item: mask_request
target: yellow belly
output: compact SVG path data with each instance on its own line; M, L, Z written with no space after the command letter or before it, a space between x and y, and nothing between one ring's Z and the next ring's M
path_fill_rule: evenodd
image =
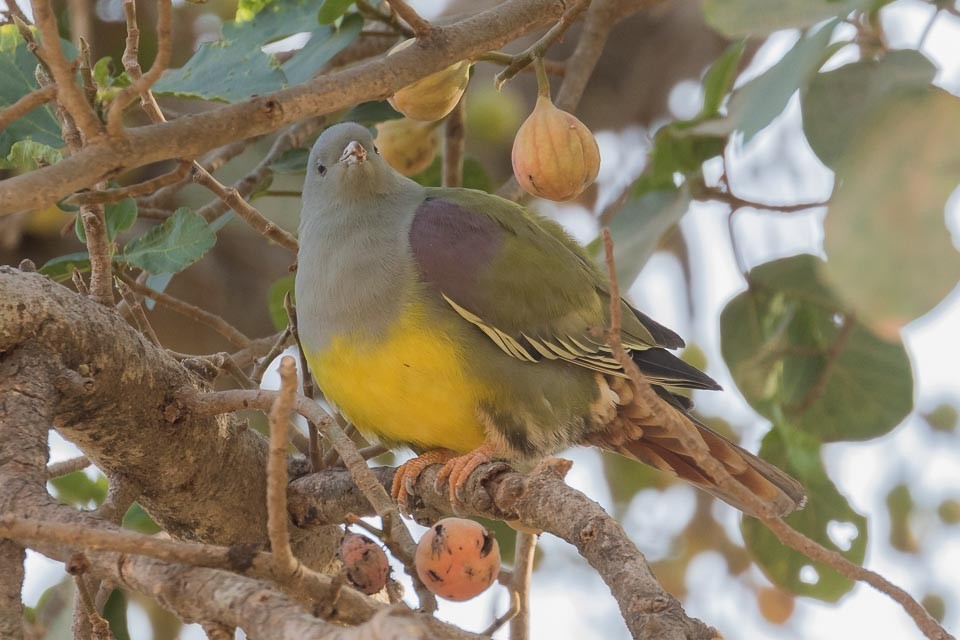
M306 354L313 372L326 397L363 433L373 434L390 441L417 444L425 448L445 448L460 452L470 451L484 443L484 432L477 415L477 406L483 396L481 384L466 374L462 351L446 334L432 326L424 317L422 309L412 306L402 314L397 324L381 342L363 342L355 335L339 336L322 352Z

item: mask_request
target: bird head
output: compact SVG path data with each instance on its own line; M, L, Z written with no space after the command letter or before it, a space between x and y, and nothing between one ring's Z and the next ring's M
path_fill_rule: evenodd
M305 200L312 199L318 203L345 204L360 202L367 198L384 197L404 181L403 177L387 164L380 155L371 133L367 128L355 123L342 123L327 128L319 137L310 152L303 192Z

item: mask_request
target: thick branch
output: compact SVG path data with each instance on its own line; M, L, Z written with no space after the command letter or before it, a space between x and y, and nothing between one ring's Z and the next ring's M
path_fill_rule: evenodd
M229 143L239 138L262 134L309 117L329 113L369 100L383 99L416 80L457 62L500 47L542 24L553 21L563 13L563 3L558 0L511 0L448 26L436 27L427 47L409 47L387 58L381 57L338 72L320 76L300 85L171 122L128 130L126 140L94 145L54 165L0 182L0 215L42 207L71 193L126 170L172 158L196 157L209 150Z
M707 640L717 637L717 633L701 622L686 615L679 602L662 588L644 558L620 526L599 505L566 484L552 467L542 467L528 477L506 469L501 464L487 464L478 468L470 477L464 487L464 508L469 514L510 521L518 520L525 528L550 532L572 544L601 576L617 600L632 637L653 640ZM339 503L353 507L360 506L359 490L346 488L349 477L346 471L333 469L301 478L291 483L289 490L289 506L295 522L303 528L342 520L346 514L333 513L327 497L331 482L342 483ZM433 521L437 513L453 513L448 493L435 487L439 465L433 465L423 472L416 483L413 514L420 522ZM372 469L383 486L390 486L394 471L390 468ZM373 511L368 507L354 512L358 515L370 515Z
M0 267L0 353L9 353L28 344L43 355L57 386L57 404L51 421L61 434L79 446L91 461L111 477L127 477L143 490L138 502L174 537L228 544L267 543L267 516L265 499L267 446L264 438L238 421L227 417L186 419L164 413L174 390L186 388L204 389L204 383L163 350L156 347L112 310L93 303L39 275ZM323 566L334 556L336 536L331 527L328 536L306 536L297 531L297 555L309 566ZM41 483L47 478L44 464Z

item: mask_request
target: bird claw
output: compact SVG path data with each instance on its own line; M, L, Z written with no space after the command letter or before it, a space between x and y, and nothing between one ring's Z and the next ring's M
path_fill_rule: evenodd
M400 465L395 472L391 488L391 495L403 512L409 512L409 497L415 493L414 488L419 477L425 468L433 464L444 463L455 458L455 453L446 449L436 449L424 453Z
M474 470L482 464L495 460L495 451L490 445L484 445L464 455L453 458L446 462L438 474L436 481L436 486L438 491L447 483L450 502L456 513L463 510L463 492L465 484Z

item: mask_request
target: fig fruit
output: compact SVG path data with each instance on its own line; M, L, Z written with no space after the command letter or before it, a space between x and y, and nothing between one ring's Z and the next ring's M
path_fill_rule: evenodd
M339 552L340 558L344 566L348 583L362 593L369 595L375 594L385 587L390 568L386 555L380 546L365 536L347 532L342 540Z
M411 176L421 172L430 166L436 154L437 144L434 125L404 118L395 120L389 120L376 125L377 135L376 141L381 155L388 164L405 176Z
M415 563L418 575L429 590L439 597L453 601L463 601L471 599L484 591L497 580L500 569L500 552L495 536L476 521L458 518L445 518L433 525L419 541L415 556Z
M565 201L573 199L591 185L598 175L600 160L599 148L590 130L574 116L557 108L547 95L540 95L532 113L521 126L515 138L512 153L512 162L515 176L522 188L532 195L555 201Z
M469 79L470 61L463 60L435 73L425 77L399 90L387 99L393 108L412 120L432 122L441 119L451 112L460 100L466 88ZM416 39L409 39L393 47L387 55L393 54L413 44Z

